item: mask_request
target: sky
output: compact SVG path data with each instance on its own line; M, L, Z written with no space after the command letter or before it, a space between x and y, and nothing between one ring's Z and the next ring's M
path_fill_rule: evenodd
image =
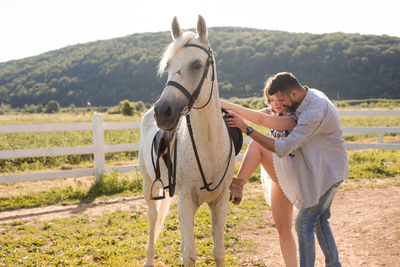
M0 62L29 57L75 44L121 37L136 33L149 32L170 31L172 18L176 15L182 29L195 28L199 13L205 18L207 27L228 26L248 27L252 28L293 32L325 33L336 32L400 36L399 0L381 0L377 1L365 0L242 0L200 0L196 1L188 0L113 0L109 1L103 0L0 0Z

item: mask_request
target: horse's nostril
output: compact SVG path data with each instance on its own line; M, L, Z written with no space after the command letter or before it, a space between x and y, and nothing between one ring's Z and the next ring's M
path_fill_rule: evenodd
M165 112L165 116L168 117L170 117L172 113L172 110L170 106L168 106Z

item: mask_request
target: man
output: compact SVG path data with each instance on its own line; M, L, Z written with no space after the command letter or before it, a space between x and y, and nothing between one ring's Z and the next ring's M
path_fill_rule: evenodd
M343 139L341 125L337 110L324 93L301 85L293 74L286 72L277 74L266 82L269 95L275 95L284 105L295 113L298 119L297 124L288 136L284 140L273 139L265 136L245 124L240 117L255 123L259 122L260 118L252 119L253 111L221 100L222 107L233 110L232 114L234 117L226 120L229 126L239 128L264 147L282 157L295 152L296 164L296 171L303 204L296 219L296 230L298 235L300 262L300 266L314 266L315 258L315 243L314 232L316 232L320 246L325 256L326 266L340 266L336 244L330 226L329 221L331 204L341 182L348 177L348 161ZM236 178L232 181L231 190L234 201L241 198L244 182ZM266 116L263 125L268 124L271 119Z

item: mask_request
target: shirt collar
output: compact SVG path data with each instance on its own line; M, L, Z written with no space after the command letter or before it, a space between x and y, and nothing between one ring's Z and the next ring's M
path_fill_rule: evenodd
M311 96L312 94L310 90L307 86L304 86L307 91L305 96L300 104L296 110L296 115L298 115L302 113L308 105L312 96Z

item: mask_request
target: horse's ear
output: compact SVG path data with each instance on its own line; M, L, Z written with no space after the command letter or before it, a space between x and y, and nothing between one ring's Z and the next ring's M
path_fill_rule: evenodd
M203 42L207 43L208 42L207 33L207 29L206 24L204 18L200 15L198 16L197 29L197 33L199 37L199 39Z
M178 38L182 35L182 31L179 24L176 15L173 19L172 24L172 31L171 33L172 37L174 40Z

